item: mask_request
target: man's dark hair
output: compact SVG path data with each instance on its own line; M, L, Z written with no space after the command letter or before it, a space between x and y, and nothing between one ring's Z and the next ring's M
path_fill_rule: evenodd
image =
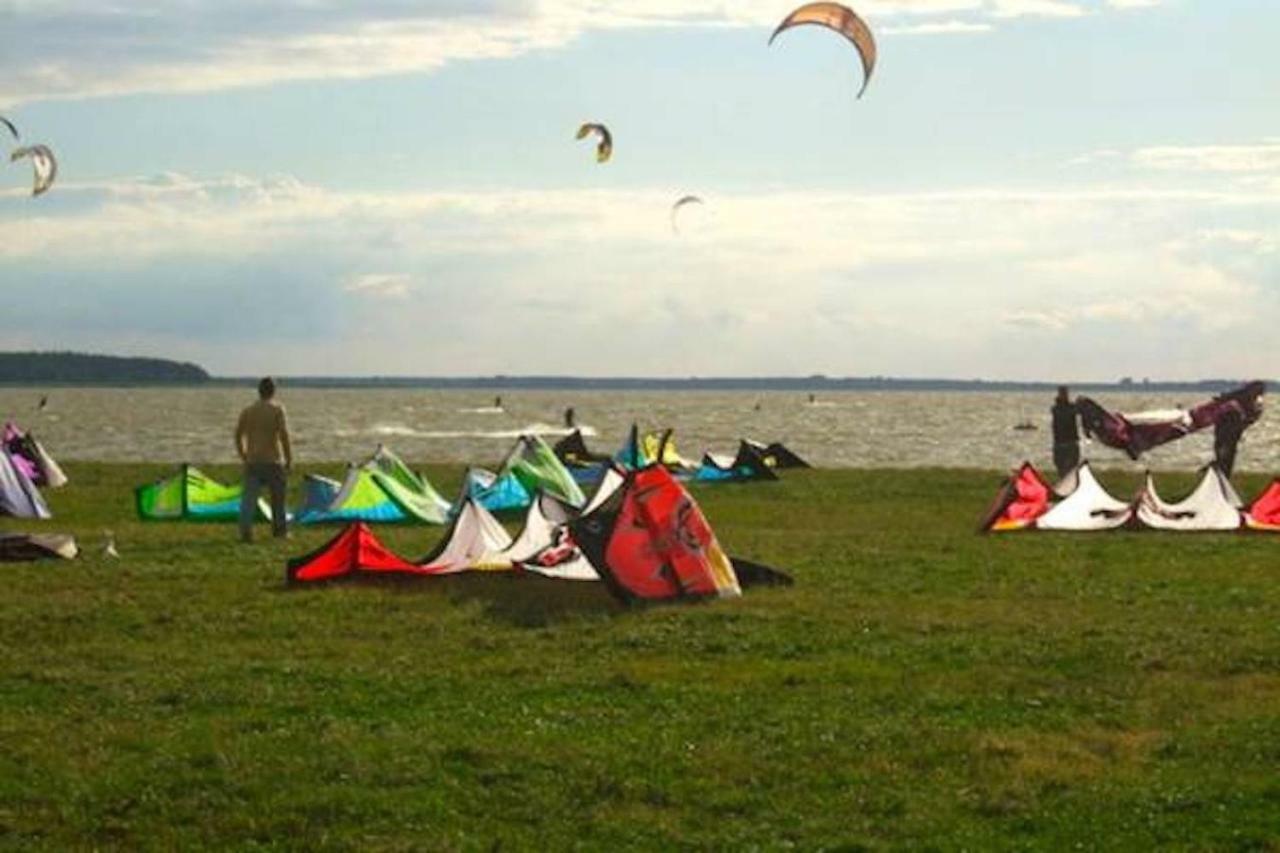
M259 396L263 399L269 399L275 395L276 385L274 380L270 377L264 377L258 384L258 390Z

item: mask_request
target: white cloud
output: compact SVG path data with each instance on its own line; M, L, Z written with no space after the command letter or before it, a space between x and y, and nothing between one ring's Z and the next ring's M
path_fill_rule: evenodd
M366 273L349 278L344 285L345 292L382 299L403 299L409 296L413 283L411 275L400 273Z
M1076 3L1063 0L992 0L992 15L997 18L1015 18L1029 16L1063 18L1073 18L1085 16L1089 12Z
M1268 141L1257 144L1188 146L1160 146L1143 148L1133 152L1132 161L1140 167L1165 171L1230 173L1240 174L1259 173L1280 173L1280 142Z
M184 0L134 0L128 4L105 4L91 0L41 0L12 3L4 24L6 49L0 56L0 106L51 98L97 96L142 92L198 92L292 80L358 78L428 71L456 61L505 58L564 46L590 30L672 26L773 27L783 14L775 0L620 0L606 4L593 0L445 0L427 5L409 0L371 0L357 4L339 0ZM889 34L980 32L991 28L991 21L1024 17L1066 18L1086 14L1086 8L1066 0L867 0L858 6L876 30ZM1111 6L1133 8L1135 0L1112 0Z
M1114 163L1124 158L1124 153L1115 149L1100 149L1098 150L1075 156L1066 161L1066 166L1089 166Z
M1209 352L1219 361L1178 364L1187 371L1257 372L1251 361L1280 319L1280 300L1265 285L1276 278L1280 198L1266 193L1109 187L1067 191L982 189L925 193L787 191L706 195L705 217L675 236L668 217L677 189L363 193L335 192L280 177L259 180L237 175L206 181L172 174L98 185L67 184L35 205L16 193L0 198L0 274L26 309L0 336L38 330L52 344L185 339L183 353L224 372L241 368L231 337L274 348L294 371L397 373L430 363L432 372L628 372L641 362L654 373L937 373L941 353L956 375L1048 375L1071 363L1074 376L1106 375L1121 356L1135 371L1174 376L1159 360L1167 350ZM271 306L290 329L248 327L236 306L244 299ZM1008 364L1008 335L1023 336L1018 365ZM494 342L496 328L523 330ZM60 300L34 298L54 290Z
M880 29L880 33L884 35L936 35L986 33L994 28L990 23L981 23L956 20L947 20L930 23L895 26L887 26Z

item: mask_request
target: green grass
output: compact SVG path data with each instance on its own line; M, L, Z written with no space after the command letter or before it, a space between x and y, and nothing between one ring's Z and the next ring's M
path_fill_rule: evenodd
M284 561L332 536L334 528L296 532L293 541L238 545L233 526L134 522L130 487L162 474L162 467L68 464L72 487L48 495L58 519L42 526L78 534L87 553L78 562L7 565L0 603L0 844L13 848L583 849L761 848L1280 849L1280 536L1130 533L980 537L973 530L1001 477L966 471L790 472L782 483L704 488L696 493L728 551L789 569L797 585L704 605L623 609L600 588L502 576L439 578L414 584L285 590ZM428 551L439 528L382 528L388 543L410 557ZM109 563L97 555L103 527L115 530L124 559ZM1117 494L1136 488L1136 479L1103 475ZM430 468L432 479L449 488L461 471Z

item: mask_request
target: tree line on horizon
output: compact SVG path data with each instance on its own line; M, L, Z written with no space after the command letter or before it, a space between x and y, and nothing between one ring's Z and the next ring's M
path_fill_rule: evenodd
M203 383L209 381L210 375L200 365L158 358L110 356L71 352L0 352L0 384L95 384L118 383Z

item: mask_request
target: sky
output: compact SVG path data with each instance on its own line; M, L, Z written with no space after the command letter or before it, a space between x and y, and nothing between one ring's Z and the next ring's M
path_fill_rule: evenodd
M183 358L222 375L803 375L1085 380L1275 376L1280 302L1280 2L1262 0L853 0L879 41L879 64L863 98L857 52L834 32L800 27L767 42L792 0L0 0L0 114L59 155L58 184L34 199L28 162L0 163L0 349L60 349ZM614 159L597 165L592 141L573 138L582 122L605 122L615 135ZM704 200L671 218L672 202L691 193Z

